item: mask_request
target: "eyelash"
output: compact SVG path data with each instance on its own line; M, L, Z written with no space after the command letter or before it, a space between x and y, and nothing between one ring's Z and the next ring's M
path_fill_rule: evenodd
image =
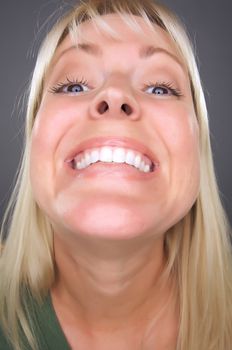
M173 83L169 82L159 82L159 81L155 83L151 82L150 82L144 86L144 90L148 88L153 86L155 88L165 88L169 90L172 94L173 95L177 97L182 97L183 95L180 90L173 85Z
M88 87L89 87L89 84L87 80L83 78L79 79L78 78L74 79L69 79L67 76L65 82L60 82L58 83L49 90L49 92L54 93L60 93L64 92L61 90L64 88L70 87L68 86L82 84ZM179 89L173 86L174 85L170 82L160 82L152 83L154 82L150 82L146 84L145 84L143 88L143 90L145 90L153 86L155 88L164 88L168 89L171 93L173 95L177 97L182 97L183 95Z
M65 82L60 82L58 83L49 90L49 92L54 93L61 93L63 92L62 89L68 87L72 85L77 85L82 84L88 86L88 82L87 80L83 78L79 79L78 78L74 79L69 79L67 76Z

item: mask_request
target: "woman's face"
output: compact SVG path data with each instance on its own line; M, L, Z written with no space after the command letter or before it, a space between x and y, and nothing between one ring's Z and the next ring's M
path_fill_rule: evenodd
M43 96L36 118L32 134L31 157L31 182L36 201L52 222L56 231L60 233L68 232L74 234L98 236L112 238L130 238L140 236L160 235L177 222L188 212L197 197L199 188L199 150L198 129L187 72L169 36L158 25L154 32L147 26L142 18L136 17L144 33L132 31L117 14L104 16L105 21L121 35L121 39L116 40L96 28L90 20L82 24L82 38L75 47L70 38L66 37L57 50L45 81Z

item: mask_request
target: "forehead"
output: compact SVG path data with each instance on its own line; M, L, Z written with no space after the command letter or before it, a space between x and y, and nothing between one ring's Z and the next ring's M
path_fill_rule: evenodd
M97 54L106 52L112 46L120 44L125 47L134 46L135 48L140 47L149 48L162 48L172 55L182 65L183 61L175 44L168 33L156 24L149 25L142 17L132 15L124 16L120 16L117 14L108 14L100 17L95 20L89 20L79 25L76 30L71 31L60 44L55 53L54 60L72 47L78 46L80 44L87 51Z

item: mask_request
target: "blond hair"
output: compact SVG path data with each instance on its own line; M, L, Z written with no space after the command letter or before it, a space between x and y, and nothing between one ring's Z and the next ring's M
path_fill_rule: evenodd
M212 158L206 105L193 50L185 30L175 15L164 6L150 0L107 0L88 0L76 6L59 20L47 36L39 52L31 84L26 119L26 131L24 155L13 195L6 214L2 231L3 238L6 234L6 223L9 228L0 259L1 284L0 289L0 321L15 350L21 350L19 327L22 329L33 350L37 348L30 322L30 315L27 314L22 286L28 290L35 299L42 300L49 290L55 278L53 248L53 233L51 225L45 214L40 209L33 198L29 175L29 166L31 134L35 117L41 101L44 80L55 51L68 33L74 38L78 31L79 24L87 20L94 20L96 24L113 36L117 35L104 21L102 15L109 13L119 14L132 29L138 27L131 15L141 16L150 27L159 26L169 34L181 56L188 71L194 105L199 126L200 158L201 175L199 196L188 214L165 234L165 244L168 260L166 269L167 275L174 275L178 284L178 291L180 310L180 323L177 350L222 350L229 349L232 343L232 257L228 224L219 197Z

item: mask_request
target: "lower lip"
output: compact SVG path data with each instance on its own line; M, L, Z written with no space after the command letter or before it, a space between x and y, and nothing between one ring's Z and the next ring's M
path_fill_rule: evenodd
M158 168L151 172L146 173L136 169L135 167L126 164L108 163L99 162L91 165L87 168L78 170L71 168L70 163L68 166L72 174L80 178L103 177L111 178L115 177L120 178L126 178L132 180L146 180L154 178L156 176Z

